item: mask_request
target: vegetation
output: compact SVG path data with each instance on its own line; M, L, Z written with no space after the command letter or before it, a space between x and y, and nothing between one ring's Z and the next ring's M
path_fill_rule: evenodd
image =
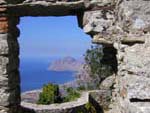
M112 75L113 71L112 67L104 62L102 62L104 54L103 56L103 48L99 45L95 45L93 46L89 49L86 51L85 58L85 62L86 62L84 66L82 71L79 73L77 75L79 87L78 89L84 90L85 89L91 90L92 89L98 89L101 82L107 77L111 75ZM85 76L84 78L82 77Z
M80 93L76 90L71 87L70 87L66 89L68 95L63 98L64 103L65 102L72 101L80 97Z
M80 109L77 110L77 113L97 113L97 111L95 107L90 103L90 102L86 104L85 103L84 108Z
M60 95L59 90L59 86L54 84L49 83L49 84L43 86L43 89L41 94L40 92L38 104L46 104L47 105L48 104L57 103L62 101Z
M86 110L90 113L97 113L96 109L95 108L91 103L87 103L85 106Z
M113 71L111 67L112 66L110 66L106 64L102 63L103 55L102 47L98 45L94 45L96 46L92 46L91 49L90 49L86 51L85 60L87 65L89 65L91 72L90 76L94 79L98 80L100 82L104 80L105 78L111 75Z
M65 91L66 93L65 95L61 95L60 91L59 90L59 86L55 84L50 83L48 84L43 86L43 89L39 96L38 104L42 104L46 105L56 103L60 103L72 101L80 97L80 93L75 89L71 88L71 87L64 89L64 93Z

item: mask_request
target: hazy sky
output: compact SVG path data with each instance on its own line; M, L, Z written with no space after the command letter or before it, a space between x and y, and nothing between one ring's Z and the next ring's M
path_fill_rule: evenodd
M48 58L49 57L59 57L70 56L79 57L83 55L87 48L90 48L91 43L91 39L90 36L86 35L81 28L78 27L77 20L75 16L69 16L65 17L27 17L21 18L21 21L18 27L20 28L21 32L21 34L19 38L21 59L23 57L30 57L35 58L44 57Z

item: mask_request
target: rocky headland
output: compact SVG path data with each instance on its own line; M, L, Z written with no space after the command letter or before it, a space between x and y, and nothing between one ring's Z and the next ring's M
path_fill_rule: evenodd
M84 61L82 60L78 60L70 56L65 57L60 59L55 60L52 62L50 64L48 68L48 70L53 71L76 71L80 70L80 69L84 63Z

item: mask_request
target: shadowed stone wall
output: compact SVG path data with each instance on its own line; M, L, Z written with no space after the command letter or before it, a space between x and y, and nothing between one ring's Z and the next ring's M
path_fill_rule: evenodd
M110 65L114 67L114 72L115 78L113 88L114 88L111 93L112 97L110 106L107 112L110 113L150 113L150 47L150 1L148 0L82 0L76 1L43 0L0 0L0 113L16 113L19 111L12 111L17 109L20 104L20 85L18 66L19 68L19 47L17 39L19 35L19 31L16 26L19 22L19 17L26 16L56 16L77 15L79 26L88 34L92 37L94 43L100 44L104 44L104 53L107 60ZM117 57L114 55L117 54Z
M17 109L16 108L20 103L20 81L18 67L19 69L19 57L18 59L19 53L19 45L17 39L17 38L19 35L19 30L16 26L19 22L19 18L12 16L9 15L5 12L7 12L7 8L0 8L0 113L5 113L10 112L8 113L13 113L12 109L13 110Z

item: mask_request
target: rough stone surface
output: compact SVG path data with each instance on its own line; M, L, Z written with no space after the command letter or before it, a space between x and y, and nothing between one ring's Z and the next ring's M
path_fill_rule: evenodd
M19 66L19 57L18 59L19 51L19 47L16 35L13 34L18 34L17 27L16 27L18 19L17 17L9 17L7 13L6 15L7 9L8 8L0 8L0 113L14 113L12 109L12 107L17 106L20 104L20 81L18 68ZM0 2L0 3L4 3L2 2Z
M112 89L112 88L115 83L115 75L111 75L113 76L108 77L104 80L102 82L100 85L100 89L103 90L108 90Z
M16 113L20 102L19 79L19 73L18 69L19 61L18 57L19 53L19 45L17 39L20 32L16 26L19 22L19 17L26 16L56 16L77 15L79 24L80 27L93 38L93 43L103 44L105 52L104 55L107 63L114 67L114 71L115 77L113 88L114 88L111 92L112 97L111 102L106 113L150 113L150 47L150 0L90 0L70 1L62 0L64 1L48 0L0 0L0 113ZM117 58L113 56L117 54ZM116 52L112 52L113 49Z
M150 101L150 94L147 92L150 92L150 70L149 72L150 64L149 66L150 58L150 36L149 34L145 34L145 38L146 40L144 44L135 44L131 46L126 45L122 44L117 47L120 47L118 53L118 58L119 64L118 69L119 67L118 76L118 89L119 94L118 101L121 106L120 108L120 112L143 113L149 113L149 109L150 109L149 105Z
M98 103L103 109L104 112L105 110L105 112L110 109L109 107L111 103L111 98L112 98L111 94L111 90L98 90L100 91L96 91L91 93L90 94L89 100L92 101L94 98L94 101Z

